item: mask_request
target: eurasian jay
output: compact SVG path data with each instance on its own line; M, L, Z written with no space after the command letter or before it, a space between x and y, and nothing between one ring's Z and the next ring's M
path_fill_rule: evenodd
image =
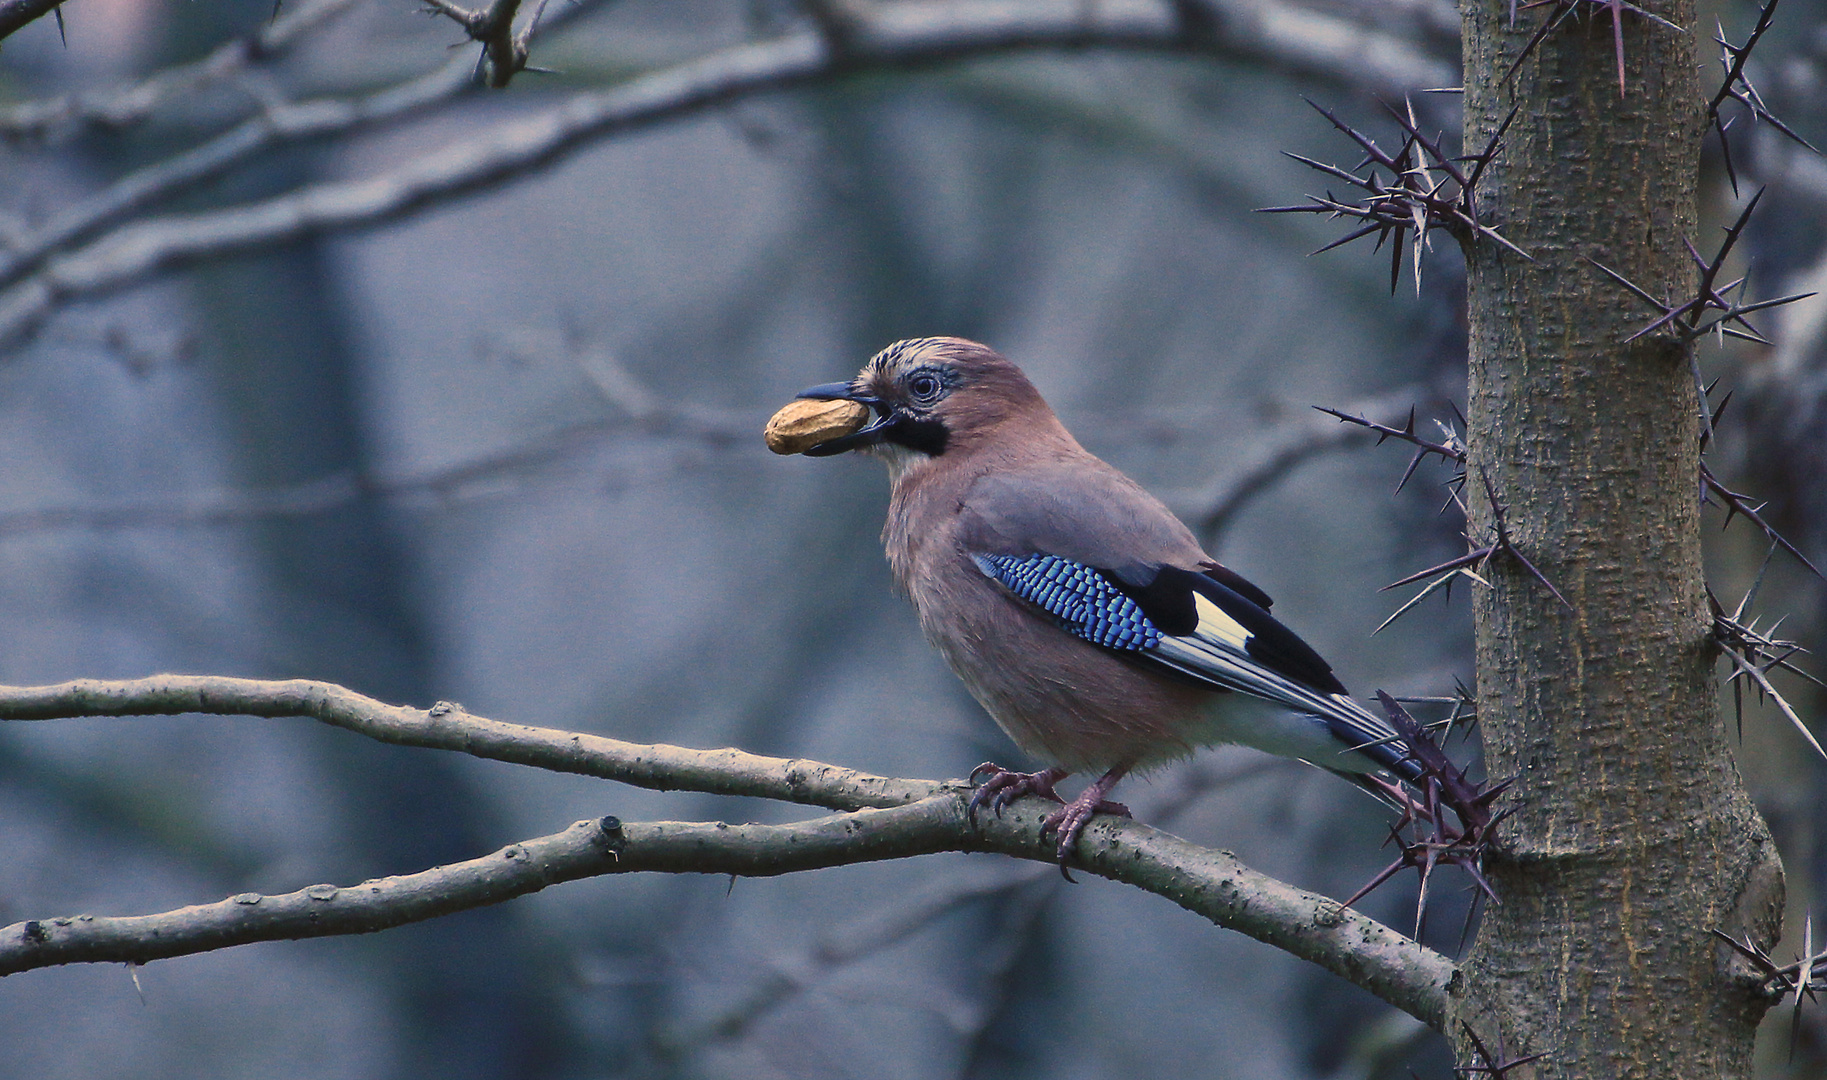
M893 489L883 537L894 579L915 605L924 634L1014 744L1050 766L1027 774L986 763L971 775L988 774L970 802L971 813L1032 793L1064 803L1053 786L1073 772L1100 774L1081 795L1047 818L1063 864L1093 814L1129 812L1105 797L1125 774L1183 757L1199 746L1239 743L1360 778L1384 769L1413 782L1419 770L1392 727L1350 697L1325 660L1269 614L1271 597L1206 554L1184 524L1139 485L1080 446L1017 366L987 346L954 337L905 340L880 351L852 381L809 388L799 398L856 402L870 411L864 426L804 450L813 457L860 450L886 462Z

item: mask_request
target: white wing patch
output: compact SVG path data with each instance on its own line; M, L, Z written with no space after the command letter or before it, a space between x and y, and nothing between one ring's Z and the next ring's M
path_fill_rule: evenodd
M1247 655L1248 630L1203 596L1196 596L1200 624L1192 636L1164 636L1152 652L1158 661L1208 683L1258 697L1309 717L1330 722L1333 732L1323 743L1332 746L1332 755L1312 756L1310 750L1294 754L1282 747L1283 733L1264 730L1253 735L1233 734L1229 738L1290 756L1302 756L1333 769L1368 772L1382 766L1352 749L1393 739L1396 734L1389 724L1349 697L1321 692L1287 678Z
M1246 628L1202 594L1195 592L1194 597L1198 622L1195 635L1215 640L1240 652L1245 650L1250 635Z

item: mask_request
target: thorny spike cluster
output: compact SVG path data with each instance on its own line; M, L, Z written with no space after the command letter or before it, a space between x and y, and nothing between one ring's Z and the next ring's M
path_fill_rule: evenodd
M1744 317L1748 314L1785 305L1814 295L1803 293L1747 304L1743 298L1746 276L1719 286L1718 275L1765 191L1761 187L1734 222L1712 261L1702 257L1691 242L1683 240L1702 277L1693 297L1678 305L1664 302L1616 271L1589 257L1585 260L1662 314L1625 340L1626 344L1668 327L1679 342L1686 343L1708 333L1767 345L1772 343ZM1728 98L1741 103L1756 120L1762 119L1808 150L1819 151L1768 111L1745 70L1750 54L1770 26L1778 0L1765 0L1755 26L1743 46L1731 46L1721 26L1717 37L1727 74L1708 106L1708 122L1720 138L1722 154L1734 194L1739 190L1726 132L1731 122L1723 119L1719 109ZM1743 513L1818 575L1819 571L1743 504L1742 498L1726 490L1703 463L1701 468L1704 490L1722 497L1732 512ZM1689 361L1700 396L1704 431L1709 437L1713 428L1697 358L1690 354ZM1725 299L1734 289L1739 293L1736 302Z
M1770 112L1747 75L1746 65L1749 55L1772 22L1777 0L1764 0L1758 21L1743 45L1735 46L1727 40L1722 23L1718 23L1717 40L1726 77L1708 105L1708 125L1719 135L1725 164L1735 195L1738 188L1726 133L1732 122L1721 118L1720 107L1729 98L1744 106L1753 119L1768 122L1786 137L1813 151L1814 147ZM1687 33L1680 26L1627 0L1530 0L1519 5L1511 0L1509 22L1514 29L1518 12L1548 7L1546 16L1519 53L1503 80L1510 82L1548 35L1583 11L1596 14L1602 11L1610 17L1619 94L1624 97L1627 89L1622 17L1627 13L1679 34Z
M1431 138L1421 133L1411 101L1405 111L1388 108L1405 135L1400 149L1393 155L1379 148L1375 140L1344 123L1331 110L1308 102L1364 151L1365 157L1354 171L1284 151L1291 158L1364 191L1360 202L1344 202L1329 193L1324 197L1309 196L1309 204L1261 208L1264 213L1316 213L1362 220L1364 226L1315 251L1314 255L1375 233L1378 251L1392 236L1390 282L1392 294L1398 281L1405 244L1412 252L1413 275L1419 291L1421 257L1432 229L1444 229L1463 243L1480 236L1489 238L1528 260L1528 254L1480 220L1476 195L1479 179L1501 150L1503 136L1517 112L1513 109L1478 155L1453 156L1446 153L1437 137Z
M1771 24L1778 0L1766 0L1760 11L1757 23L1742 46L1733 46L1726 38L1722 23L1718 23L1716 41L1721 47L1721 62L1726 71L1725 79L1708 105L1708 123L1718 135L1725 167L1735 196L1738 192L1738 180L1731 154L1727 132L1733 121L1722 118L1720 108L1728 98L1744 106L1754 121L1762 120L1796 143L1819 154L1819 150L1773 115L1768 109L1749 78L1746 67L1751 52Z
M1427 455L1432 454L1463 466L1465 458L1465 444L1457 428L1441 423L1443 441L1437 443L1419 436L1415 430L1415 410L1411 407L1405 426L1399 429L1378 423L1325 406L1313 406L1316 410L1335 417L1343 422L1365 427L1378 433L1377 446L1393 436L1418 447L1394 492L1399 495ZM1464 419L1453 405L1459 427L1465 427ZM1463 470L1453 483L1456 488L1463 483Z
M1426 908L1425 885L1433 867L1445 861L1465 866L1488 896L1490 889L1477 866L1497 820L1489 815L1488 804L1508 783L1470 795L1444 779L1434 788L1436 768L1421 749L1417 756L1427 773L1423 780L1424 801L1416 805L1405 793L1388 788L1384 792L1404 808L1403 817L1392 830L1392 839L1401 846L1401 856L1347 903L1352 903L1405 868L1416 867L1424 885L1417 912L1417 933ZM1741 727L1743 686L1748 682L1771 699L1817 752L1827 753L1768 677L1773 670L1785 670L1823 686L1827 684L1791 662L1803 649L1797 643L1774 637L1775 627L1760 629L1745 617L1764 578L1761 568L1756 581L1729 615L1708 591L1714 618L1713 639L1733 663L1732 684ZM1486 473L1479 473L1492 510L1496 535L1494 542L1387 586L1392 589L1432 578L1425 587L1381 624L1379 632L1432 593L1463 575L1482 582L1476 568L1501 552L1514 558L1565 605L1567 601L1542 572L1517 550L1509 535L1502 506ZM1335 409L1316 407L1342 421L1376 432L1378 444L1393 438L1417 448L1397 488L1398 492L1426 457L1435 456L1460 468L1451 484L1462 489L1467 451L1456 428L1442 423L1442 440L1432 441L1416 433L1413 409L1401 428ZM1702 461L1699 467L1703 502L1717 496L1727 509L1726 523L1739 514L1756 524L1771 541L1770 555L1781 547L1819 577L1827 579L1794 545L1781 536L1744 496L1725 487ZM1393 723L1411 745L1433 747L1425 732L1391 700L1383 701ZM1725 411L1729 394L1716 411L1706 411L1709 387L1701 387L1703 452L1712 439L1713 423ZM1463 826L1457 829L1444 823L1437 811L1442 803L1454 809ZM1416 835L1404 838L1400 829L1413 825ZM1433 826L1430 835L1419 835L1422 822ZM1460 804L1475 808L1468 819Z
M1372 632L1379 632L1437 590L1444 588L1450 597L1451 584L1461 575L1488 585L1477 571L1491 559L1500 554L1514 559L1564 605L1571 607L1565 597L1538 567L1517 548L1509 532L1504 509L1487 474L1480 470L1480 476L1493 517L1494 538L1468 553L1404 578L1384 587L1385 591L1433 578L1418 594L1406 602ZM1465 444L1455 428L1442 424L1444 439L1437 443L1419 436L1415 431L1412 409L1404 428L1397 428L1327 407L1315 407L1343 422L1361 426L1378 433L1378 444L1392 437L1418 447L1397 489L1401 490L1423 459L1432 454L1460 466L1460 472L1449 484L1455 492L1451 499L1465 509L1459 491L1464 486Z
M1758 593L1771 559L1781 548L1825 583L1827 576L1760 514L1763 503L1752 504L1745 495L1733 491L1720 482L1703 459L1699 466L1702 504L1714 504L1715 495L1726 508L1724 527L1736 516L1743 516L1759 528L1771 542L1756 577L1733 611L1728 614L1709 586L1707 596L1713 619L1712 640L1734 667L1727 681L1732 687L1737 724L1742 739L1744 684L1755 685L1760 700L1770 699L1810 745L1826 758L1827 752L1768 676L1775 670L1785 670L1826 689L1827 683L1790 661L1794 656L1809 652L1798 643L1773 636L1782 619L1766 629L1759 628L1755 619L1746 616ZM1730 402L1730 393L1710 415L1706 406L1712 387L1703 387L1700 394L1704 427L1700 438L1703 455L1712 440L1714 426Z
M1764 576L1761 568L1756 581L1730 615L1709 592L1714 619L1713 639L1735 666L1730 678L1741 727L1744 683L1756 685L1760 698L1768 697L1818 752L1827 753L1768 677L1771 671L1784 670L1826 687L1819 679L1792 663L1790 658L1807 652L1798 643L1773 637L1775 627L1760 631L1754 621L1745 622L1745 613L1753 601ZM1372 632L1381 631L1437 590L1445 589L1449 598L1452 583L1461 575L1485 584L1477 568L1500 552L1513 557L1565 605L1566 600L1556 588L1510 541L1501 506L1487 476L1481 473L1496 524L1496 541L1385 586L1385 591L1432 579ZM1425 457L1436 456L1462 467L1451 485L1464 484L1465 444L1455 428L1442 423L1443 441L1435 442L1416 434L1413 410L1402 428L1394 427L1331 408L1315 407L1343 421L1378 433L1378 444L1393 438L1418 447L1401 481L1404 485ZM1780 548L1825 582L1827 576L1760 514L1762 505L1726 487L1702 460L1699 467L1702 502L1725 506L1727 526L1734 516L1743 516L1760 529L1771 542L1771 553ZM1729 393L1716 410L1703 410L1702 450L1711 442L1713 426L1730 401ZM1704 407L1710 389L1703 386L1700 397Z
M1819 1002L1816 993L1818 981L1827 976L1827 950L1815 951L1811 916L1805 920L1802 953L1795 962L1785 966L1778 966L1768 952L1748 935L1742 942L1716 928L1709 930L1712 935L1722 941L1750 963L1762 979L1767 992L1776 999L1793 994L1790 1055L1792 1060L1800 1027L1800 1014L1804 999Z
M1679 26L1626 0L1532 0L1520 6L1522 11L1549 6L1546 18L1521 51L1505 77L1505 82L1513 79L1527 59L1548 35L1580 11L1596 12L1601 9L1610 15L1620 96L1625 96L1626 86L1625 58L1622 31L1623 14L1627 12L1676 32L1683 33ZM1518 7L1515 0L1511 0L1510 23L1514 28Z
M1808 652L1796 642L1773 636L1782 619L1766 630L1759 630L1755 620L1745 621L1747 611L1760 588L1771 557L1780 545L1773 542L1753 583L1734 610L1728 615L1709 588L1708 598L1714 620L1713 639L1733 665L1734 670L1728 681L1732 687L1737 721L1742 739L1744 683L1749 682L1756 687L1760 700L1768 696L1817 752L1827 758L1827 753L1787 700L1769 681L1769 673L1776 669L1786 670L1824 688L1827 683L1790 662L1793 656Z
M1702 503L1711 504L1715 496L1723 502L1726 510L1725 525L1729 525L1733 516L1742 516L1758 527L1772 543L1780 547L1820 579L1827 583L1827 576L1817 567L1791 542L1780 534L1760 513L1764 503L1759 502L1754 505L1745 495L1731 490L1712 473L1709 467L1703 460L1700 466L1700 478L1703 486Z
M1702 458L1699 467L1702 505L1724 506L1726 513L1722 528L1729 526L1734 516L1742 516L1759 528L1772 543L1786 552L1823 582L1827 582L1827 576L1806 557L1795 545L1780 534L1760 513L1766 503L1759 501L1754 505L1748 496L1726 487L1712 472L1703 458L1713 439L1717 424L1730 402L1732 395L1728 392L1715 410L1709 406L1713 385L1702 386L1699 394L1702 429L1700 441Z
M1666 327L1671 329L1678 340L1688 342L1707 334L1716 334L1768 345L1773 343L1743 317L1751 313L1791 303L1815 294L1805 293L1747 304L1743 302L1743 292L1747 278L1741 276L1723 285L1717 284L1719 273L1746 226L1765 190L1760 188L1731 226L1715 257L1709 261L1701 255L1691 242L1684 240L1691 257L1702 274L1694 297L1676 306L1664 303L1616 271L1588 257L1586 261L1663 314L1626 339L1623 343L1628 344ZM1740 294L1738 302L1728 301L1723 295L1735 290ZM1713 311L1720 313L1710 321L1702 321Z
M1405 135L1401 149L1392 156L1326 109L1309 102L1366 153L1354 172L1291 153L1291 157L1366 193L1356 204L1311 195L1308 205L1264 208L1263 213L1322 213L1361 220L1365 225L1314 252L1322 252L1375 233L1378 251L1393 236L1390 285L1397 285L1405 238L1411 250L1418 292L1421 256L1431 229L1443 228L1463 242L1486 236L1528 260L1531 256L1477 218L1476 187L1517 113L1513 108L1480 154L1451 158L1420 132L1411 102L1405 113L1390 109ZM1496 825L1509 811L1493 815L1490 806L1511 781L1482 789L1472 786L1400 704L1378 692L1391 721L1422 763L1421 801L1393 785L1379 785L1404 812L1390 834L1402 854L1347 902L1347 907L1408 866L1421 873L1417 936L1425 914L1426 885L1435 865L1461 864L1493 902L1497 899L1480 866ZM1683 346L1706 334L1771 344L1745 316L1810 297L1809 292L1749 303L1744 301L1745 276L1719 285L1721 270L1763 195L1761 188L1748 202L1710 261L1683 239L1701 277L1693 297L1679 304L1665 303L1621 274L1588 257L1588 262L1661 313L1624 343L1662 331ZM1730 681L1741 727L1744 683L1771 699L1817 751L1825 751L1767 676L1780 668L1827 688L1827 684L1789 661L1805 649L1744 618L1764 576L1761 568L1756 581L1730 615L1708 590L1714 618L1713 639L1735 666ZM1778 0L1764 0L1757 23L1742 46L1733 46L1718 28L1725 78L1707 107L1708 124L1718 135L1734 195L1738 185L1721 107L1729 98L1800 146L1820 152L1770 112L1746 73L1749 55L1770 26ZM1492 481L1480 470L1497 533L1493 542L1386 587L1434 579L1379 626L1379 630L1461 575L1483 582L1475 569L1500 552L1512 556L1560 601L1571 606L1551 581L1513 546ZM1610 14L1620 97L1627 91L1622 24L1626 12L1681 34L1682 28L1625 0L1530 0L1520 10L1550 9L1505 76L1509 82L1547 36L1583 9ZM1462 511L1467 447L1456 429L1442 422L1443 439L1437 443L1416 434L1413 409L1400 429L1331 408L1315 407L1341 420L1377 432L1379 444L1393 437L1417 448L1396 489L1399 493L1430 454L1459 466L1450 486ZM1810 921L1800 961L1780 969L1761 947L1712 931L1757 967L1775 994L1794 994L1797 1025L1803 997L1814 999L1816 978L1827 977L1827 950L1814 953ZM1727 524L1741 514L1784 550L1823 581L1827 576L1760 515L1761 506L1725 486L1702 459L1698 466L1701 501L1725 507ZM1500 1037L1496 1055L1466 1026L1478 1062L1455 1072L1500 1077L1545 1055L1509 1058ZM1713 436L1715 419L1697 360L1689 350L1702 420L1701 453ZM1459 825L1446 823L1441 806L1453 809ZM1520 8L1511 0L1511 25Z
M1735 196L1738 192L1738 182L1727 133L1733 122L1722 117L1720 107L1729 99L1742 105L1754 121L1764 121L1796 143L1818 153L1815 147L1770 112L1750 79L1746 66L1750 54L1770 26L1778 0L1764 0L1757 22L1743 45L1733 46L1726 37L1722 23L1715 22L1725 77L1708 105L1707 124L1719 137L1724 163ZM1680 34L1685 32L1678 25L1626 0L1535 0L1519 5L1511 0L1510 25L1515 25L1518 10L1549 9L1543 21L1523 47L1504 78L1510 82L1546 37L1581 11L1594 12L1603 11L1610 16L1620 97L1626 94L1626 69L1623 36L1623 15L1628 13Z
M1392 783L1372 780L1374 785L1401 808L1401 818L1391 827L1389 842L1398 845L1399 857L1343 903L1347 908L1403 870L1412 866L1419 872L1420 886L1416 915L1416 937L1424 926L1428 886L1433 870L1440 865L1459 865L1493 903L1499 900L1482 871L1483 858L1495 835L1495 828L1512 810L1493 813L1493 804L1513 781L1489 785L1474 784L1402 705L1381 690L1376 695L1392 725L1422 770L1416 785L1421 798ZM1457 822L1450 821L1442 809L1450 809Z

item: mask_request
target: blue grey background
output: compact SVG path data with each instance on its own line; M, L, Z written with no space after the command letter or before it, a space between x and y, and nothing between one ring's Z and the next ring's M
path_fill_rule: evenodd
M983 759L1021 760L927 646L890 584L877 541L887 484L873 462L773 457L758 439L764 419L802 386L846 377L878 348L906 335L957 334L989 342L1022 364L1080 440L1194 518L1267 448L1331 436L1312 404L1416 402L1424 422L1464 397L1459 267L1444 238L1427 258L1422 296L1363 246L1309 258L1341 225L1253 211L1326 186L1282 149L1352 165L1350 150L1301 94L1389 135L1369 95L1206 58L1095 52L984 59L764 96L596 144L543 171L379 229L216 261L65 312L0 366L0 681L32 684L169 671L332 680L384 699L639 740L802 756L895 776L959 777ZM102 965L32 972L0 980L1 1077L1238 1077L1444 1076L1451 1062L1418 1025L1343 982L1133 889L988 857L948 856L766 880L636 877L568 884L503 906L367 937L251 946L129 970ZM131 913L413 870L482 853L586 817L792 821L804 808L633 788L365 741L309 722L187 717L53 722L0 729L0 922L78 912ZM1258 583L1358 693L1444 694L1471 677L1464 593L1369 636L1402 597L1379 586L1464 550L1435 465L1394 497L1407 454L1360 441L1293 466L1211 539L1214 555ZM370 175L627 75L796 20L787 6L626 1L585 12L535 50L557 69L377 133L276 153L175 203L177 210L246 201L312 181ZM367 89L443 63L457 29L391 0L358 8L246 86L216 89L130 131L0 148L0 209L28 222L246 112L262 85L299 97ZM1384 864L1382 810L1320 771L1220 748L1121 789L1139 816L1307 888L1347 895ZM260 25L264 0L96 5L68 7L68 48L41 22L0 50L0 99L117 85ZM1780 722L1746 722L1746 767L1785 841L1797 902L1811 895L1820 773ZM1810 447L1805 378L1765 378L1747 430L1789 433L1727 442L1759 496L1811 489ZM1770 286L1814 264L1818 226L1757 236ZM1717 549L1720 594L1744 588L1763 543L1740 526ZM1466 901L1455 879L1437 891L1429 942L1456 950ZM1804 636L1816 625L1819 592L1783 566L1772 570ZM1811 58L1819 4L1785 11L1784 56ZM1407 880L1363 904L1400 927L1413 916ZM1806 498L1779 503L1813 552L1820 536ZM1433 126L1457 129L1453 100L1418 98ZM1708 352L1722 372L1760 359Z

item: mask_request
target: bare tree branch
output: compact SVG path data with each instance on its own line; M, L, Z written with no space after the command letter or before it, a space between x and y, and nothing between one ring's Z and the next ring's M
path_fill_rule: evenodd
M304 680L266 681L217 676L162 675L130 680L81 680L43 687L0 686L0 720L27 721L80 717L201 714L312 718L386 743L462 752L484 758L618 781L645 788L750 796L843 810L897 806L932 796L946 788L935 781L890 779L810 761L759 756L732 749L694 750L661 744L639 744L588 734L504 723L470 715L454 704L440 703L427 710L389 705L334 684Z
M319 515L368 500L383 500L412 509L440 509L481 499L499 498L525 489L512 482L574 460L632 431L651 437L690 440L704 447L725 448L754 443L760 418L755 414L668 402L645 386L612 353L586 343L568 342L570 355L617 414L559 429L481 457L420 473L381 475L341 471L282 486L258 489L196 491L122 502L49 505L0 510L0 536L66 529L178 528ZM1253 456L1210 487L1166 493L1166 499L1212 545L1247 505L1307 461L1364 437L1364 433L1306 412L1266 430ZM1109 439L1136 437L1117 413L1082 418L1079 427ZM1362 410L1386 414L1427 395L1419 390L1401 390L1355 403Z
M628 400L614 402L626 415L582 422L482 457L422 473L390 476L341 471L284 486L252 490L217 490L106 504L43 506L0 511L0 536L73 528L92 529L157 528L224 525L238 522L315 516L376 498L414 507L443 507L523 490L505 482L582 456L631 430L653 438L683 438L716 448L755 441L759 417L699 408L658 407Z
M560 833L515 844L483 858L344 888L323 884L275 897L248 893L210 904L136 917L81 916L31 920L0 929L0 974L75 962L145 962L251 942L370 932L501 901L578 878L633 872L702 873L765 876L947 851L994 852L1048 863L1058 854L1039 829L1049 807L1032 799L973 825L966 819L964 792L951 791L900 807L860 810L788 825L660 822L633 825L613 818L583 821ZM1086 834L1079 861L1086 870L1157 893L1202 916L1327 968L1440 1030L1444 1026L1452 961L1374 920L1249 869L1227 852L1209 850L1122 818L1099 817Z
M1010 866L990 868L979 878L960 874L936 881L896 905L860 912L855 920L825 930L805 948L769 959L766 973L727 1006L702 1019L661 1031L655 1041L661 1056L683 1059L713 1043L739 1040L763 1017L840 967L891 948L962 906L986 899L1005 900L1016 907L990 939L975 948L972 960L996 982L1006 982L1029 937L1038 931L1043 915L1070 886L1052 867ZM1222 770L1203 767L1176 769L1174 786L1152 792L1147 807L1137 806L1138 817L1164 830L1203 796L1214 790L1299 766L1289 759L1257 755L1238 767ZM973 1040L981 1036L997 1009L979 1003L973 1019L960 1027Z
M136 213L213 178L219 177L275 148L309 140L349 136L410 117L417 118L477 87L472 61L459 55L427 74L354 99L323 98L304 102L271 104L237 126L187 150L130 172L103 190L66 209L35 230L10 238L0 256L0 289L16 283L53 256ZM591 7L591 0L572 0L540 25L548 31ZM529 23L521 37L529 37L535 27ZM526 40L520 40L523 67Z
M765 974L730 1003L704 1019L662 1030L656 1039L657 1049L666 1058L685 1058L711 1044L736 1040L752 1029L758 1021L836 969L895 946L949 914L972 902L1027 890L1050 896L1068 885L1051 867L1009 867L973 880L960 876L936 882L907 900L885 910L867 909L853 922L826 929L804 950L770 960Z
M1253 439L1250 456L1200 492L1188 492L1168 500L1209 548L1215 548L1240 513L1257 497L1272 489L1301 465L1313 459L1364 440L1365 433L1303 409ZM1418 387L1406 387L1355 402L1350 408L1361 413L1381 415L1397 411L1429 395Z
M266 201L227 209L163 217L124 226L76 252L48 259L39 271L0 295L0 344L30 332L67 300L104 295L165 269L199 260L264 248L320 232L373 227L445 201L520 178L602 138L725 103L739 97L792 88L866 67L932 64L977 55L1037 48L1139 48L1208 51L1308 74L1327 73L1338 62L1359 73L1374 68L1370 82L1427 83L1443 68L1395 41L1328 17L1231 0L1220 7L1237 19L1188 18L1189 5L1161 0L920 0L871 7L850 28L841 54L816 29L729 49L639 77L608 91L578 94L556 107L497 127L480 138L422 156L377 177L307 187Z
M470 10L444 0L424 0L432 13L445 15L463 27L472 40L482 45L482 52L477 65L477 74L492 88L506 88L515 74L523 70L544 71L529 67L529 43L541 20L547 5L545 0L541 0L518 34L514 30L514 22L520 10L521 0L493 0L483 8Z
M452 100L472 84L473 63L467 57L455 57L430 74L354 101L329 99L268 107L234 128L202 144L129 173L105 189L60 212L41 227L14 239L0 264L0 288L13 284L62 250L135 213L203 181L222 175L274 147L313 138L352 134L404 116L420 114L437 104Z
M257 61L273 59L329 20L355 6L362 0L309 0L295 5L253 33L231 39L200 60L163 69L144 81L121 90L95 94L70 94L0 108L0 138L19 140L42 138L77 127L122 128L144 120L158 107L238 74ZM41 0L3 0L0 9L37 3ZM0 38L12 32L0 25Z

